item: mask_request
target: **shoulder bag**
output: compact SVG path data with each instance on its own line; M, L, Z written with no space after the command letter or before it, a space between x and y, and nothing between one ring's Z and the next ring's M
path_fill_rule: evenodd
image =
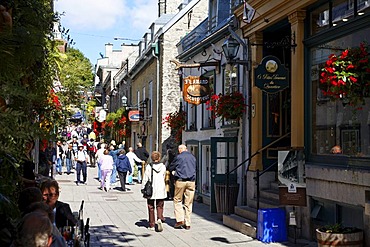
M153 168L151 164L149 164L151 167L151 176L150 180L147 181L144 187L141 191L143 193L143 197L149 199L150 199L153 193L152 181L153 179Z

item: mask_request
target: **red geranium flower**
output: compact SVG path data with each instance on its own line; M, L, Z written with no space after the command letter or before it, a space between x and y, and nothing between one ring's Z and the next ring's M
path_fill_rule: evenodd
M320 75L320 86L325 96L326 96L334 100L340 99L345 100L346 103L355 107L364 104L365 98L370 96L370 74L369 76L370 68L369 60L370 56L367 43L361 43L359 47L355 47L347 49L338 56L334 54L330 54Z

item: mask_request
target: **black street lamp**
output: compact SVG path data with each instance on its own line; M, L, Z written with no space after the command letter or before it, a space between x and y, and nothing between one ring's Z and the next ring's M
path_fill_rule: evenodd
M226 57L227 61L232 61L237 55L239 50L239 46L240 46L239 42L231 36L229 36L229 38L225 40L224 44L222 46L223 51Z

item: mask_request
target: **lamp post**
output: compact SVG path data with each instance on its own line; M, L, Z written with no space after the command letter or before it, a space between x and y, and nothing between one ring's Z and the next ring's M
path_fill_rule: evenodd
M248 101L250 101L250 82L247 89L247 80L249 73L248 48L245 42L234 32L230 26L229 27L230 36L225 41L222 47L224 54L228 64L238 64L243 65L243 86L242 84L243 91L243 95L248 95ZM227 167L226 176L226 190L227 198L230 194L230 174L236 170L242 164L244 164L244 162L230 170L228 165ZM242 60L239 59L235 59L238 55L240 45L244 46L243 47ZM246 131L244 127L242 127L242 139L246 141ZM228 202L227 207L227 215L231 214L230 213L230 205ZM244 147L243 149L242 156L242 161L245 158ZM243 121L245 124L246 117L243 113ZM245 141L243 146L247 146ZM243 178L245 172L243 171ZM250 130L250 123L249 128ZM248 152L249 155L249 149Z

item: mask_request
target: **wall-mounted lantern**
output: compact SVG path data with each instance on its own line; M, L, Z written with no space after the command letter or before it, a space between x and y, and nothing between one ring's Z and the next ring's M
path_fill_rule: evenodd
M237 55L239 50L239 46L240 46L239 42L231 36L229 36L229 38L225 40L224 44L222 46L223 51L227 60L228 61L232 61Z

